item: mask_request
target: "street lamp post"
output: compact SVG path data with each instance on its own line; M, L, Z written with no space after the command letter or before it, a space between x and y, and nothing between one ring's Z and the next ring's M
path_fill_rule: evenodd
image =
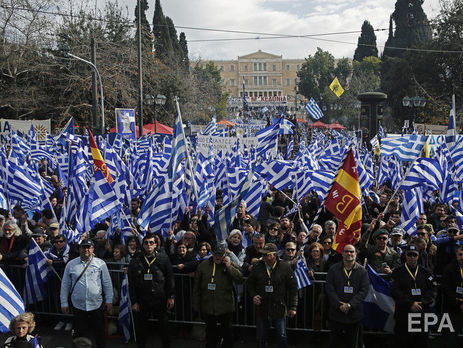
M161 106L165 105L167 97L161 94L157 94L155 98L155 105L162 105ZM154 111L155 123L154 121L155 129L155 135L157 132L157 121L156 106L155 106Z
M404 107L412 108L413 114L413 126L414 128L416 117L416 109L419 108L424 108L426 105L426 99L423 97L418 96L410 97L406 96L402 99L402 103Z
M154 100L155 100L154 96L150 95L151 94L146 94L144 100L145 103L150 106L154 105ZM155 105L154 107L154 113L156 112Z
M102 81L101 76L97 68L93 63L70 53L67 53L67 55L75 59L83 62L86 63L92 67L92 68L96 73L98 77L100 85L100 89L101 107L101 133L104 133L105 126L104 113L104 98Z

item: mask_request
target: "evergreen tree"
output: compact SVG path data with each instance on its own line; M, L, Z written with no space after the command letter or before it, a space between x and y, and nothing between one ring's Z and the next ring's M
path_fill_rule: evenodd
M166 15L165 20L169 33L169 35L172 46L173 51L175 58L179 61L181 57L181 53L180 48L179 41L173 20L169 17L167 16Z
M160 0L156 0L154 13L153 20L153 26L154 44L156 57L166 62L168 61L170 52L172 52L173 49L168 26L167 25L165 16L164 16L160 2Z
M138 0L135 9L135 20L134 22L137 29L136 30L135 38L138 39L138 25L139 9L138 5L140 4L141 8L141 19L142 37L141 35L142 45L143 49L151 50L151 29L148 21L146 17L146 12L149 8L147 0Z
M378 51L376 45L376 36L373 28L368 21L364 21L361 30L361 34L358 40L358 45L355 51L354 60L362 62L363 58L372 56L377 57L378 55Z
M383 56L392 56L393 54L393 49L389 48L393 46L394 36L393 22L393 18L391 14L389 24L389 31L388 38L385 44L385 47L383 52Z
M186 37L184 32L181 32L179 38L179 44L181 52L181 66L186 70L184 71L189 71L190 65L190 63L188 55L188 49Z
M395 6L395 10L392 15L392 18L395 24L395 30L393 38L389 44L394 47L406 48L419 47L430 41L432 37L432 32L427 17L422 8L423 0L397 0ZM386 52L392 56L403 56L403 51L399 50L389 50Z

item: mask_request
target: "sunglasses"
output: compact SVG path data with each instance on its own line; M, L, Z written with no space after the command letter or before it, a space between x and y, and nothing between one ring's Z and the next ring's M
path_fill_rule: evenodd
M323 244L332 244L332 242L330 241L327 241L323 242Z
M89 249L92 247L89 245L82 245L81 248L84 249Z
M153 241L144 241L143 244L148 245L152 245L156 243Z
M293 248L286 248L286 251L291 252L295 251L297 249Z
M387 237L378 237L377 240L381 240L384 241L388 239Z
M419 236L425 236L426 234L427 233L423 233L421 232L416 234Z
M418 257L418 254L416 253L406 253L406 256L411 257Z

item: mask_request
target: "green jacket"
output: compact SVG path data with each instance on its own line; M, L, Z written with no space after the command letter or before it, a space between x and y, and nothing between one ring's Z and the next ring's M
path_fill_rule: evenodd
M256 307L260 311L260 315L265 318L278 319L286 316L288 310L292 310L296 311L298 302L297 291L297 284L292 270L290 264L277 258L277 263L271 272L270 285L273 287L273 292L264 291L269 284L269 279L265 262L261 260L253 266L246 284L248 292L251 298L257 295L262 296L262 301L260 306Z
M200 311L204 314L217 316L229 313L234 312L235 308L235 300L233 290L233 282L242 284L243 280L242 274L237 265L232 262L228 270L223 263L216 265L214 280L215 290L209 290L208 286L211 282L213 271L213 257L210 258L200 263L196 271L193 292L193 308Z
M386 250L383 254L376 246L376 245L369 242L370 238L371 232L367 232L362 235L358 245L361 255L367 258L369 264L376 272L380 273L381 269L382 263L386 262L392 271L400 266L401 266L400 255L394 250L388 246L386 246Z

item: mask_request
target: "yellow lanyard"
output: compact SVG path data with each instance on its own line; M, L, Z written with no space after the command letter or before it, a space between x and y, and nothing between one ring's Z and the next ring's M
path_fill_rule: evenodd
M155 258L150 262L147 258L148 257L144 256L145 260L148 265L148 269L147 272L149 275L150 271L150 267L155 261L157 257L153 257Z
M460 269L461 281L460 284L462 288L463 286L463 269L461 266Z
M213 262L213 269L211 279L211 283L214 283L215 274L216 270L216 264L217 263Z
M416 270L414 276L408 267L408 266L405 262L405 266L412 279L414 280L415 287L416 289L416 278L418 271L418 267L419 267L417 264Z
M266 270L269 278L268 283L270 286L271 282L271 272L270 272L268 267L267 266L266 264ZM273 272L273 270L276 266L277 262L275 262L271 269Z
M350 277L352 273L352 269L353 270L352 268L349 273L345 267L344 266L344 271L346 275L347 279L347 285L350 286Z

